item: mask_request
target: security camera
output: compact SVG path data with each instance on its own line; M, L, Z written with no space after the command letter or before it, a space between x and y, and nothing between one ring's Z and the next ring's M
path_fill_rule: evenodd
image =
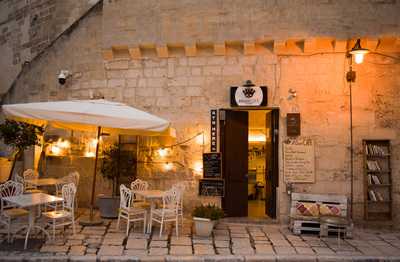
M61 71L58 76L58 81L60 85L64 85L66 82L66 80L69 75L69 71L65 70L61 70Z

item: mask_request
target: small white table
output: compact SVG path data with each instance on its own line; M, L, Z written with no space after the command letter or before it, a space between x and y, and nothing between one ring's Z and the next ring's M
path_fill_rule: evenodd
M42 193L35 193L31 194L24 194L16 196L6 197L2 198L3 200L8 202L21 208L29 208L29 224L21 228L17 232L27 227L26 237L25 238L24 249L28 248L27 247L27 243L30 232L32 229L36 228L45 233L48 238L50 237L47 231L39 225L35 225L35 213L37 205L41 205L63 201L63 198L58 197Z
M135 194L142 197L146 200L150 200L150 204L151 210L153 210L155 205L155 200L162 199L163 195L164 195L165 191L157 190L145 190L141 191L131 191ZM146 232L149 233L150 233L151 229L151 222L149 218L147 229Z
M41 186L48 186L57 185L60 181L59 179L53 178L36 178L38 179L26 180L25 182L32 185L40 187Z

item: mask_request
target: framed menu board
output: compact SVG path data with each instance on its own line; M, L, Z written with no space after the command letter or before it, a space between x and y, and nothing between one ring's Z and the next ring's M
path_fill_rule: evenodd
M220 179L201 179L199 182L199 195L204 196L224 196L224 180Z
M295 140L283 142L283 150L284 172L284 181L287 183L315 183L315 159L314 144L312 140L297 141Z
M203 153L203 177L206 178L221 178L221 154L219 153L214 152L212 153Z

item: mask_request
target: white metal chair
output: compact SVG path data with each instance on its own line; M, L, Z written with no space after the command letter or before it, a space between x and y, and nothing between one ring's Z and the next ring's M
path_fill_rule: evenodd
M59 179L59 182L55 185L56 189L56 193L55 191L56 196L62 197L62 187L67 184L72 183L75 185L76 189L78 189L79 182L80 178L80 174L76 171L69 173L68 175L63 177ZM48 206L55 209L61 204L59 203L51 203L53 204L49 204ZM75 194L75 209L79 208L78 207L78 204L77 197Z
M12 239L10 238L11 232L11 226L12 220L16 219L16 218L29 215L29 212L26 210L21 208L17 208L13 205L3 200L3 197L17 196L23 194L24 187L23 184L13 181L8 181L0 185L1 210L0 217L0 222L6 226L8 230L8 243Z
M144 208L148 208L150 204L146 203L145 199L138 195L134 193L138 191L143 191L148 190L149 186L148 182L144 181L140 179L135 179L131 184L131 189L134 194L132 196L132 201L136 203L137 207L139 205Z
M178 183L172 186L174 187L179 195L178 212L178 217L180 217L181 221L181 225L183 228L183 198L184 192L186 188L186 186L184 182L180 182Z
M146 220L147 212L145 209L138 207L133 206L137 203L131 201L133 197L133 192L128 188L124 185L120 185L120 205L117 225L117 229L119 229L120 219L123 218L127 220L126 236L129 232L130 222L141 221L143 220L143 233L145 233L146 229Z
M23 178L24 190L25 193L41 193L45 192L45 191L38 189L36 185L30 184L32 183L27 182L27 180L31 180L38 179L39 177L39 173L32 169L28 169L24 171L22 177ZM21 176L20 178L17 174L15 178L21 180Z
M161 238L164 223L169 222L175 222L176 232L177 237L178 235L178 208L180 200L180 194L178 193L176 188L172 188L165 192L162 198L162 208L157 208L151 209L150 213L151 231L152 229L153 221L154 221L160 224L160 236Z
M76 187L74 183L70 183L62 186L62 196L63 200L62 205L62 209L47 212L43 212L42 215L48 219L48 224L53 230L53 241L55 238L55 233L56 227L63 227L67 225L72 225L73 233L75 236L75 207L74 205L75 201Z

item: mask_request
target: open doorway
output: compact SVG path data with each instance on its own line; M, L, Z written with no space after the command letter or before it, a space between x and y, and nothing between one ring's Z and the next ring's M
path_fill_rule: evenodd
M223 207L227 215L231 217L276 218L276 189L278 185L278 143L279 109L258 110L246 109L235 110L229 109L220 109L220 150L222 154L222 171L225 182L225 195L222 200Z
M259 218L266 217L266 203L267 189L266 185L271 182L268 181L266 176L268 168L269 160L271 153L271 142L270 131L271 127L270 118L270 110L251 110L247 112L249 117L248 126L248 217Z

